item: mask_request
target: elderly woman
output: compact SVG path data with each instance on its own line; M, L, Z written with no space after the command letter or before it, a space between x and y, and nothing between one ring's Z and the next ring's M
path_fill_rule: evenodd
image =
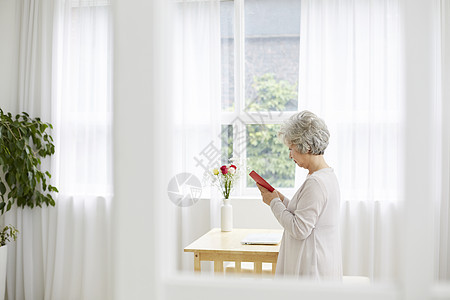
M309 111L302 111L286 121L279 132L279 136L289 148L290 152L289 156L300 167L309 170L306 180L290 200L278 191L270 192L258 184L264 202L269 205L275 217L284 229L276 270L276 276L288 275L305 278L320 280L324 279L335 280L342 280L342 268L341 247L339 230L340 200L340 191L336 175L326 162L323 155L329 141L330 134L324 121Z

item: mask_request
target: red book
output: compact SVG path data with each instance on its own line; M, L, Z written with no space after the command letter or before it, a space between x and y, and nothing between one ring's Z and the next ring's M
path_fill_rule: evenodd
M267 189L271 192L273 192L275 189L265 180L258 174L254 171L254 170L250 172L249 176L259 184Z

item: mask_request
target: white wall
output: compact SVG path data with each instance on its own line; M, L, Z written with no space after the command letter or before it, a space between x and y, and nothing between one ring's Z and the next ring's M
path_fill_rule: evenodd
M263 203L261 198L251 198L249 199L233 199L232 201L234 217L234 224L236 228L250 228L273 229L283 229L274 216L269 206Z
M17 59L18 45L16 37L18 32L16 24L17 24L16 9L16 0L0 0L0 108L6 111L16 112L16 105L15 98L17 87L17 73L18 69L17 64Z

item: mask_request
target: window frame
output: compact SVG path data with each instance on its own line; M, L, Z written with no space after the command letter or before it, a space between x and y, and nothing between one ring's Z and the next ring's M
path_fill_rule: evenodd
M234 2L234 28L233 32L234 40L234 82L235 86L234 91L234 111L225 111L221 109L220 127L227 125L233 125L233 141L239 141L246 140L246 130L245 126L254 124L271 125L281 124L288 118L298 112L298 108L299 103L297 103L297 111L285 111L281 112L271 111L260 111L254 112L245 110L245 38L245 0L221 0L221 2ZM246 176L241 177L235 187L235 195L243 197L249 197L260 196L256 187L246 187ZM239 153L244 156L240 158L246 158L246 143L233 143L233 153ZM295 186L288 188L279 188L280 192L290 195L296 192ZM298 182L303 175L296 166L294 182ZM247 170L246 159L243 159L243 169Z

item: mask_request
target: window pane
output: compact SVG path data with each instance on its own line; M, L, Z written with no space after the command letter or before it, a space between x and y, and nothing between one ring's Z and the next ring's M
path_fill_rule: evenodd
M268 181L273 186L276 188L294 187L295 175L295 164L289 158L289 151L287 146L278 139L277 135L280 125L272 125L246 125L247 135L247 166L249 170L254 170ZM247 175L247 187L255 187L254 181Z
M221 163L224 164L228 164L233 155L233 126L231 125L222 125L221 136Z
M220 6L221 22L221 64L222 66L221 71L222 97L222 111L234 111L234 1L228 1L226 2L221 2Z
M288 111L297 111L297 88L299 68L300 18L300 1L296 0L246 0L245 5L245 87L246 111L277 111L281 110Z

